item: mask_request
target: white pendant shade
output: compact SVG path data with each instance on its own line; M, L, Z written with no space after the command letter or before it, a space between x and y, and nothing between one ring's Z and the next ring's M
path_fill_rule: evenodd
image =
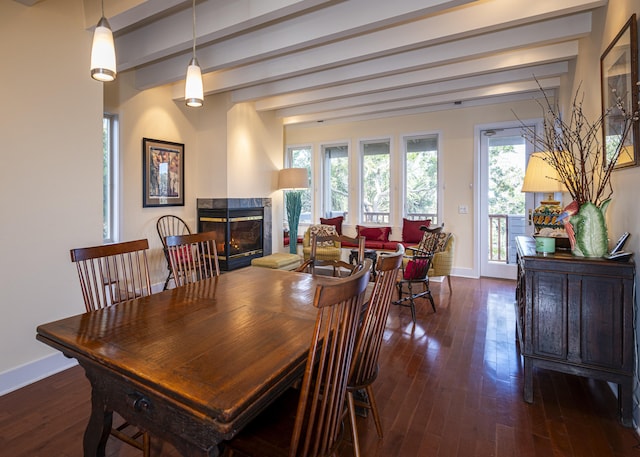
M94 32L91 56L91 77L97 80L105 82L112 81L116 78L116 64L115 49L112 31L106 18L102 16Z
M203 105L203 86L201 70L195 57L193 57L187 69L185 88L185 101L187 106L194 107L199 107Z

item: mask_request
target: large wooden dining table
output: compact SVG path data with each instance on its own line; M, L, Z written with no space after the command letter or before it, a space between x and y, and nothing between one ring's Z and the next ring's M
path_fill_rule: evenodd
M219 443L232 437L302 375L316 314L312 304L316 286L319 282L335 280L302 273L254 267L247 267L207 280L42 325L37 328L37 339L76 359L84 369L92 387L92 409L83 444L85 457L104 456L113 411L131 423L172 444L185 456L217 456Z

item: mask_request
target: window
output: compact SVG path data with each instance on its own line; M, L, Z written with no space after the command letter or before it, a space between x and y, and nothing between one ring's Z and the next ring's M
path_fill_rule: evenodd
M117 147L117 116L105 113L103 116L103 242L107 243L116 242L118 237L117 224Z
M328 145L322 146L323 162L323 205L324 217L329 218L339 216L345 216L345 221L347 221L348 215L349 191L349 169L348 144L341 144L339 145Z
M386 140L364 141L360 143L361 147L362 163L362 191L361 196L362 200L362 221L370 223L384 223L388 224L390 221L390 140Z
M311 180L312 146L292 146L287 148L287 152L285 160L285 166L289 168L307 168L309 175L309 179ZM299 222L302 223L311 223L312 218L311 191L311 182L309 188L302 191L302 209Z
M411 136L404 137L405 163L405 203L404 216L408 219L425 219L430 218L434 223L438 223L438 134Z

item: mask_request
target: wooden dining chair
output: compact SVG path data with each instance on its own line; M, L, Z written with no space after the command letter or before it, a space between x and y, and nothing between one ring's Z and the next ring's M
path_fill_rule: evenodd
M171 267L165 238L169 236L173 236L191 234L191 230L184 220L177 216L173 215L164 215L159 218L156 224L157 231L163 246L163 250L167 264L167 275L163 289L166 290L170 281L173 277L173 273Z
M165 238L174 280L177 287L183 286L203 279L220 275L219 264L215 238L217 233L212 231L193 234L170 236Z
M139 240L109 244L91 247L71 249L70 253L72 262L76 264L85 306L87 311L91 311L139 297L151 295L151 288L147 257L146 253L149 247L147 238Z
M342 433L342 424L345 412L345 401L347 384L360 313L370 274L371 260L367 259L354 275L340 279L326 278L325 282L317 286L313 304L318 310L307 358L303 379L299 389L290 389L241 431L231 440L223 443L223 456L270 457L317 457L334 455Z
M429 272L432 267L434 253L440 242L442 235L449 236L442 231L444 224L440 226L434 227L421 226L420 228L424 233L420 242L417 246L407 247L407 253L403 261L401 279L397 282L398 300L391 302L395 305L410 307L412 316L412 320L415 325L416 319L415 299L424 297L428 299L435 314L436 311L435 303L430 289L429 278Z
M378 360L384 332L398 274L401 267L405 250L402 244L398 244L395 252L390 254L384 253L379 256L376 269L377 273L373 287L357 336L347 389L348 410L350 421L354 451L356 457L360 457L360 452L356 421L356 407L371 409L379 438L383 437L382 425L374 397L372 386L378 374ZM355 393L363 390L367 394L356 400Z
M149 247L147 238L140 240L74 249L70 250L71 259L76 265L86 311L90 312L142 296L147 296L151 294L151 288L147 257L147 251ZM110 429L110 434L116 438L130 445L143 451L144 457L150 457L150 435L125 421Z
M309 259L304 262L296 271L316 274L316 267L326 267L331 269L333 276L337 277L346 276L353 274L357 265L361 265L364 261L365 241L365 237L361 236L356 238L349 237L344 235L323 235L311 234L311 249ZM347 242L351 245L357 245L357 256L355 265L347 262L341 259L325 259L317 255L318 250L325 246L341 246L343 242Z

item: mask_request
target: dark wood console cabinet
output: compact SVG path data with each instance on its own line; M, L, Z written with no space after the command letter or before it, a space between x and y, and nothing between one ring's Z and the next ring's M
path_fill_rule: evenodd
M634 282L635 266L632 261L618 262L604 259L574 257L569 253L559 253L544 255L535 253L535 240L529 237L517 237L518 271L516 294L516 323L518 341L524 360L524 401L533 402L533 371L536 367L609 381L618 385L618 406L622 423L626 426L632 426L633 401L632 396L635 348L633 327L634 305Z

